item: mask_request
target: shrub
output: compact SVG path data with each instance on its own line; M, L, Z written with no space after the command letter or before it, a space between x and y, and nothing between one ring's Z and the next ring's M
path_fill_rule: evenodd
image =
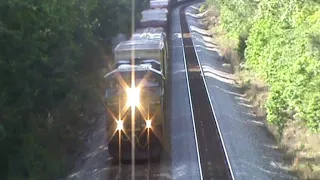
M257 74L270 85L270 91L268 100L266 106L268 114L267 118L271 123L276 124L281 132L286 123L289 116L304 121L308 127L315 131L320 131L320 105L319 101L320 83L320 10L320 3L316 1L298 0L281 1L279 0L259 0L261 1L247 0L238 1L232 0L213 0L217 3L220 10L223 28L233 37L241 37L241 33L248 33L248 37L246 41L246 46L242 45L241 48L245 47L244 55L246 67Z

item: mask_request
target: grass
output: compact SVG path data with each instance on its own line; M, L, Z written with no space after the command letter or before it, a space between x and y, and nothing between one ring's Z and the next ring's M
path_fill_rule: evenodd
M301 179L320 179L320 136L309 131L301 121L292 119L285 128L282 136L278 135L276 126L269 124L266 118L267 114L265 107L268 95L268 90L269 88L265 82L257 77L254 73L245 69L243 65L244 53L246 46L245 41L248 35L249 34L243 34L237 39L230 39L221 28L220 23L219 12L213 5L207 4L200 9L202 12L206 12L203 21L206 24L213 35L213 40L218 46L224 61L231 65L236 78L236 82L243 92L253 107L253 111L260 121L264 123L272 136L275 138L278 144L278 148L283 150L285 153L285 163L291 164L289 170L295 174Z

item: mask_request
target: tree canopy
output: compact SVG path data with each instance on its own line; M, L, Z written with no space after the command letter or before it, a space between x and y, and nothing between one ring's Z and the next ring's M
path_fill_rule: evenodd
M131 1L125 0L45 0L41 1L35 0L26 1L14 0L0 0L0 44L1 48L0 55L0 122L0 179L54 179L65 174L71 164L68 164L67 155L74 152L76 145L77 128L87 121L88 116L82 116L90 110L86 102L91 101L99 101L99 95L95 92L101 82L97 69L102 64L104 55L111 52L110 38L120 32L127 33L131 31ZM135 19L139 19L139 9L145 7L145 1L136 1L136 14Z

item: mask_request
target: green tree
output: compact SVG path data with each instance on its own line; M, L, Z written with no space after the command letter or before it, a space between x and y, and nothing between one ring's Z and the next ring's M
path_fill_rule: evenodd
M100 95L96 93L101 83L97 69L103 60L103 54L112 52L106 41L120 31L126 33L130 32L131 14L131 1L125 0L93 0L89 1L77 0L66 1L62 0L27 1L9 0L1 0L0 5L0 43L1 47L0 56L0 151L0 179L54 179L65 174L71 165L67 155L74 153L79 145L76 139L79 130L86 121L88 116L82 116L83 113L88 114L91 110L86 103L90 101L98 101ZM144 2L138 0L135 7L145 7ZM139 18L138 10L135 19Z
M320 5L319 1L313 0L290 0L286 1L278 0L243 0L239 1L233 0L210 0L217 4L220 10L223 28L227 31L231 37L239 37L242 33L247 34L247 39L241 47L245 47L244 56L246 67L257 74L268 83L270 90L268 101L266 106L268 114L268 120L279 126L280 133L290 117L304 121L308 127L315 131L320 131L320 104L315 102L319 99L320 83L320 58L319 54L320 50Z

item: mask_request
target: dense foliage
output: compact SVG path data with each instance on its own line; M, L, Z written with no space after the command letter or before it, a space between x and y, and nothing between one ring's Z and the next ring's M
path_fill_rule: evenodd
M248 69L256 73L267 82L270 88L270 92L266 106L268 114L268 120L279 127L280 132L286 124L288 120L293 118L304 121L308 127L315 131L320 131L320 26L320 2L316 0L290 0L286 1L278 0L209 0L209 3L213 3L219 7L223 29L228 31L230 36L237 38L243 34L246 34L245 64Z
M119 32L130 33L131 23L131 1L125 0L45 0L41 1L1 0L0 5L0 129L0 179L54 179L64 175L73 162L67 160L68 155L76 152L78 146L76 138L81 127L89 119L88 114L94 106L85 103L99 101L99 96L96 91L100 84L97 67L102 67L105 54L110 52L110 38ZM138 1L136 13L141 12L143 1Z

